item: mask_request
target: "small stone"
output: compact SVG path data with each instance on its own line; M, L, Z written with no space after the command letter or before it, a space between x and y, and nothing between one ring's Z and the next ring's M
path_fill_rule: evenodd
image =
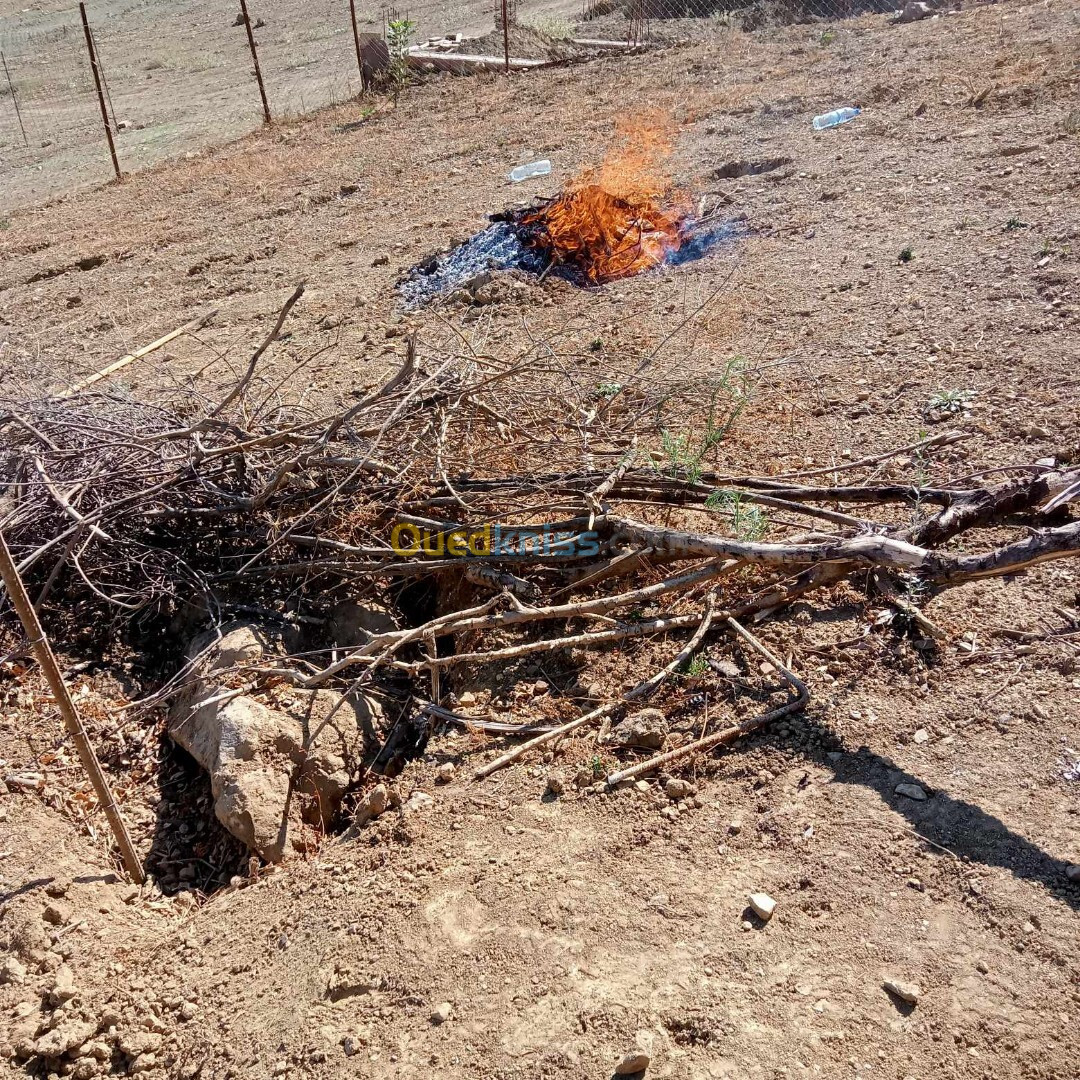
M916 730L913 737L913 741L917 744L926 743L930 737L928 732L923 728L921 728Z
M547 775L546 782L546 793L556 796L562 795L565 791L565 779L559 772L553 771Z
M654 708L646 708L626 717L612 728L610 739L612 746L622 748L661 749L669 730L667 718L661 710Z
M687 781L681 779L673 778L667 781L665 785L665 792L668 798L674 801L682 800L694 793L695 787Z
M39 1038L34 1045L34 1052L44 1058L56 1058L83 1045L95 1032L95 1024L79 1021L71 1021L59 1025Z
M732 680L740 678L741 672L738 666L729 660L713 661L711 666L715 672L725 678Z
M759 666L759 669L762 675L770 675L775 673L778 669L773 664L767 661L763 661Z
M386 255L380 255L373 259L371 265L374 267L387 265L389 262L389 257Z
M18 985L24 982L27 972L26 967L15 956L9 956L0 967L0 983Z
M651 1060L650 1056L643 1052L638 1051L628 1054L615 1066L614 1074L620 1076L627 1076L640 1073L647 1069Z
M429 794L418 790L413 792L403 806L403 812L407 814L415 813L428 809L434 805L435 799Z
M194 1018L198 1011L197 1005L190 1001L184 1001L181 1005L179 1011L179 1015L183 1021L188 1021Z
M61 964L56 970L53 982L49 992L49 997L52 1002L58 1004L68 1001L75 997L78 992L73 982L73 975L71 970L67 965Z
M355 1055L362 1049L363 1043L352 1036L344 1036L341 1041L342 1049L346 1057L350 1057Z
M728 826L728 830L731 835L738 835L741 831L743 827L741 821L737 820L733 820Z
M476 695L470 691L464 691L458 698L458 704L462 706L473 706L476 702Z
M109 1061L112 1056L112 1048L104 1041L100 1040L96 1040L83 1044L79 1055L85 1058L93 1058L100 1062Z
M633 786L639 792L648 794L651 791L649 783L644 780L637 780Z
M1065 874L1067 879L1072 882L1080 882L1080 865L1074 865L1066 866Z
M453 1010L450 1002L441 1002L433 1011L430 1018L432 1023L436 1025L440 1025L446 1022L451 1018Z
M776 901L767 894L763 893L755 893L749 895L749 905L756 915L764 922L768 922L772 917L776 907Z
M668 805L670 806L663 807L660 812L662 816L663 816L669 820L674 821L678 819L679 813L677 807Z
M69 912L61 905L50 903L44 909L42 913L42 919L47 923L58 926L63 925L69 920Z
M388 791L385 784L378 784L367 794L357 811L357 821L362 824L378 817L388 809L389 801Z
M537 680L532 687L533 696L541 696L550 692L550 685L545 681L541 680Z
M917 1003L920 995L920 988L916 985L890 979L885 979L882 984L883 988L889 993L904 1002L913 1005Z
M455 774L455 766L453 762L445 762L440 764L436 771L436 781L440 783L449 783L453 778Z
M927 795L925 791L919 786L915 784L905 783L901 783L896 786L894 790L896 794L901 795L916 801L926 801Z
M976 970L983 974L987 974L989 971L989 967L984 960L980 960L976 962Z
M585 789L591 787L595 780L592 770L587 768L580 768L574 776L574 785L579 789Z

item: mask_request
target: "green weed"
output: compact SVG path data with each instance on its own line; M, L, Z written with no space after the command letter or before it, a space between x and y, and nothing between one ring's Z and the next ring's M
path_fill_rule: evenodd
M936 391L930 398L925 413L930 414L936 414L940 416L955 415L962 413L971 405L976 396L975 391L968 389L954 389Z
M768 516L756 505L745 502L740 492L718 489L710 494L706 500L705 507L710 510L727 514L731 516L734 533L738 539L751 542L761 540L768 528Z

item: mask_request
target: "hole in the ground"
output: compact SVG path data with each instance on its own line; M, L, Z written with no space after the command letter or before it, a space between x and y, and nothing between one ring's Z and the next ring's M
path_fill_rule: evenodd
M164 736L159 749L154 834L145 866L163 892L170 895L186 891L210 894L227 885L233 876L245 874L250 854L245 846L224 829L215 816L209 776L189 754Z
M759 175L771 172L791 164L793 159L789 157L777 157L765 159L730 161L719 167L713 173L714 179L731 179Z
M439 583L436 575L427 575L405 582L399 589L393 599L405 625L412 628L419 627L432 619L438 614L439 604Z

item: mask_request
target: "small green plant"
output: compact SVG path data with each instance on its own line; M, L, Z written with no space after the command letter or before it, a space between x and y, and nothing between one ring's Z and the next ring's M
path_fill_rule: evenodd
M12 224L10 219L0 219L0 231L4 231L10 229Z
M915 259L915 253L913 247L909 244L904 247L899 253L898 260L901 263L909 263Z
M1017 216L1013 216L1006 222L1004 227L1006 231L1013 231L1029 227L1027 223Z
M925 411L925 415L935 415L941 417L960 414L966 411L974 400L976 395L975 391L968 389L954 389L936 391L931 397Z
M708 659L704 653L698 652L689 661L686 666L684 674L686 678L693 679L698 679L704 677L707 673L709 669Z
M611 401L616 395L620 393L623 387L622 383L611 381L603 381L598 384L594 392L596 397Z
M837 35L836 31L830 29L826 29L820 34L819 43L823 46L827 47L836 39Z
M605 763L599 755L594 755L590 763L592 774L595 779L601 779L607 775L607 768Z
M412 35L416 28L416 23L406 18L396 18L389 21L386 28L386 40L389 57L389 80L392 93L396 99L408 81L408 72L407 59L409 46Z
M737 538L745 541L754 542L760 540L768 529L768 519L766 514L754 504L745 502L740 492L718 489L709 495L705 503L706 509L727 514L732 518L733 530Z
M1053 254L1055 250L1050 239L1047 238L1043 240L1042 244L1039 250L1039 256L1044 257Z
M590 351L596 353L602 351L603 347L603 338L597 337L591 341L589 347Z
M678 479L681 473L690 484L695 484L701 475L701 454L690 449L688 434L674 434L665 428L661 433L661 448L665 456L673 478Z
M689 433L674 433L666 428L661 431L661 448L673 478L683 478L692 486L702 478L704 457L725 438L749 402L753 383L745 370L743 357L735 356L727 363L716 378L711 396L704 434L698 440Z

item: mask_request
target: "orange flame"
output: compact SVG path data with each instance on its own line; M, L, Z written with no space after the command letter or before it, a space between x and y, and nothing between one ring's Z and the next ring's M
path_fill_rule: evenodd
M587 169L551 201L524 216L521 223L535 230L535 245L549 251L555 261L578 268L591 283L600 284L642 272L661 263L682 244L680 225L683 213L663 206L674 202L672 182L664 167L673 147L671 120L654 113L624 121L617 128L620 140L598 168Z

